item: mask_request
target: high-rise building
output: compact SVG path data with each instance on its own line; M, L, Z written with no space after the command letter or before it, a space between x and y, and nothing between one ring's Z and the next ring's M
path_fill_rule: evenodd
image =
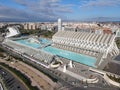
M22 26L24 26L24 29L34 30L38 28L39 26L39 24L35 23L26 23Z
M58 31L62 30L62 23L60 17L58 20Z

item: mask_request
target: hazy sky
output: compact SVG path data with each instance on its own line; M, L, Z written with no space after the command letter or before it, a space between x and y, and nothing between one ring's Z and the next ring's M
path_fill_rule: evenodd
M99 21L108 20L106 21L115 20L113 21L119 20L120 22L120 0L0 0L0 21L54 21L58 19L56 18L61 18L64 20L78 20L76 21L83 20L92 20Z

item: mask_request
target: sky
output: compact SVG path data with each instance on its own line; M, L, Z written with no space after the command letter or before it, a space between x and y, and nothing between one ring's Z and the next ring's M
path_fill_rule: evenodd
M32 22L39 21L41 22L46 21L55 21L59 18L66 21L120 21L120 0L0 0L0 21L34 21Z

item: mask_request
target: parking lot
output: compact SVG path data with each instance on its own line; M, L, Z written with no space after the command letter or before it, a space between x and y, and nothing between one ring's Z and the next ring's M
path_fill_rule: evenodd
M0 66L0 76L5 85L8 90L27 90L27 88L16 78L9 72L4 69Z

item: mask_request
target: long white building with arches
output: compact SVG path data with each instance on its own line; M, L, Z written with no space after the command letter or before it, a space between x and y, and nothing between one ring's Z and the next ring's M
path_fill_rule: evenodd
M106 63L110 62L106 60L106 58L110 57L108 56L113 57L119 54L119 49L118 49L116 44L115 41L116 35L114 34L98 34L92 33L82 32L66 31L58 31L53 37L53 42L54 42L53 46L64 49L79 53L85 54L91 56L96 57L98 59L96 63L97 68L98 67L103 66L102 67L106 65L103 65L101 64Z

